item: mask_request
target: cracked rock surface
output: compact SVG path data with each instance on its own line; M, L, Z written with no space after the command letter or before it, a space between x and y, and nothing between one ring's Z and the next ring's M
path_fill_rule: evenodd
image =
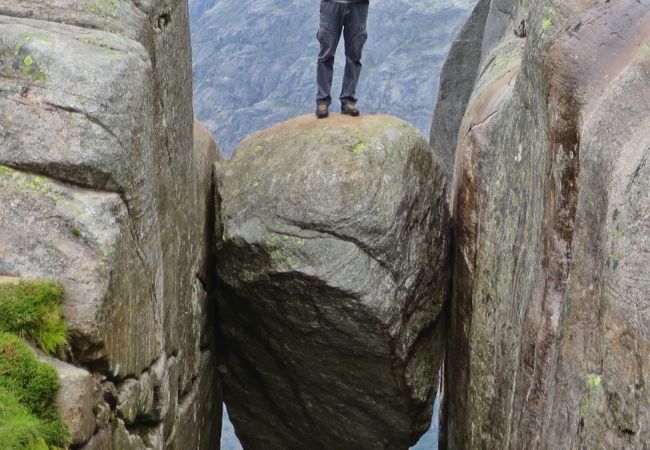
M323 121L304 115L266 130L244 141L230 160L217 163L217 269L220 286L220 323L227 343L228 357L225 396L231 418L245 448L270 450L327 449L407 449L428 429L443 351L441 310L449 292L448 237L449 219L442 172L423 137L411 125L390 116L364 116L354 119L336 114Z

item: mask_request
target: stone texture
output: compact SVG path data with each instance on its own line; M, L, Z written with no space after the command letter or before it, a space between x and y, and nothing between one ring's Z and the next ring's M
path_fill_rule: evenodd
M140 436L129 433L126 428L124 422L120 419L115 419L115 422L109 427L101 431L95 436L91 440L84 448L90 450L117 450L121 449L138 450L145 450L147 447Z
M356 119L335 115L321 122L310 115L297 118L262 132L242 142L231 160L217 163L217 201L221 208L217 221L217 271L220 284L220 324L228 345L228 373L224 388L229 414L246 449L407 449L428 427L443 350L441 310L449 292L448 235L449 218L442 173L423 137L411 125L390 116L363 116Z
M490 0L480 0L465 25L453 42L448 56L444 64L441 72L437 99L431 127L430 144L439 158L447 180L447 194L451 196L451 184L453 177L453 170L459 129L476 79L483 41L483 32L490 7Z
M107 33L36 21L0 17L4 57L1 108L5 112L0 141L0 162L55 179L118 194L125 205L119 222L124 223L120 235L111 239L132 255L124 256L113 251L103 252L110 258L97 286L66 283L66 316L82 361L104 361L114 377L136 375L149 365L162 350L161 313L155 305L163 295L162 277L155 273L157 267L162 266L159 219L156 213L156 174L153 140L153 97L150 66L145 49L141 45ZM32 276L21 263L4 260L2 270ZM34 260L31 272L67 269ZM105 313L77 318L79 308L105 309ZM107 287L108 273L115 273L116 280ZM138 277L126 277L129 268L139 273ZM133 113L143 118L137 123L130 118ZM140 320L122 320L136 313ZM30 261L28 253L15 253ZM45 233L39 236L43 242L50 238ZM123 345L128 341L134 342L134 347ZM35 217L41 217L43 212L34 211ZM130 86L123 83L124 78L129 78ZM112 219L105 227L114 227ZM28 57L32 65L24 65ZM139 350L126 354L133 347ZM86 259L97 257L91 253Z
M124 420L126 424L131 424L135 422L138 417L152 413L154 400L154 386L152 378L146 371L137 380L133 379L127 380L118 387L118 401L116 410L119 417Z
M83 28L103 30L137 40L143 41L147 39L147 16L143 9L138 9L136 2L115 0L0 0L0 15L11 17L30 18L48 22L68 24ZM147 1L146 3L164 3Z
M146 367L152 358L161 351L160 341L156 342L155 313L149 287L133 281L147 278L131 233L128 211L118 194L101 192L70 186L47 177L21 172L0 165L0 272L17 274L31 278L54 278L64 283L66 290L64 313L72 335L72 344L79 356L86 361L100 361L110 353L115 366L110 369L110 376L131 373L141 367Z
M445 377L444 444L453 449L496 448L616 448L645 449L650 441L650 397L647 390L650 317L647 275L649 214L647 157L650 144L648 108L650 56L650 2L642 1L597 2L540 0L528 2L492 1L485 29L477 79L459 133L452 201L456 227L454 300Z
M222 412L220 378L217 373L213 352L204 352L201 354L200 369L197 377L192 381L196 382L195 387L179 400L174 437L168 441L165 447L174 450L194 449L199 450L210 450L215 448L214 443L220 442L221 432L221 416ZM213 399L210 403L199 399Z
M57 371L59 382L61 386L57 398L57 404L63 420L67 425L72 437L72 445L78 445L84 443L94 434L96 427L96 420L94 411L96 395L99 389L95 380L89 372L85 370L60 361L47 358L47 362L54 365Z
M118 449L138 448L140 442L161 449L175 426L178 396L221 408L220 390L205 390L203 396L193 394L203 382L205 354L214 354L214 336L208 332L208 293L212 287L208 273L213 218L212 167L217 157L216 144L199 124L193 124L191 97L191 60L186 1L136 1L0 0L0 273L4 275L55 278L65 285L64 312L71 334L72 360L90 369L103 382L123 387L121 392L95 405L101 414L95 446L107 439ZM105 431L118 413L129 423L114 433ZM163 373L155 373L152 365L163 360ZM206 435L202 430L188 428L187 433ZM162 385L170 390L163 395L160 391Z

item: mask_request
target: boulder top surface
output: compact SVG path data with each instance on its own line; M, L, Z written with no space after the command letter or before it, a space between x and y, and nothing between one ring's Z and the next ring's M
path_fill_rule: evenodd
M420 189L435 189L429 184L443 177L426 140L419 131L401 119L383 115L372 115L355 118L334 114L326 119L317 119L311 115L300 116L260 132L244 140L229 160L218 162L216 168L222 216L225 226L223 238L228 239L240 234L248 243L259 240L260 221L266 229L279 229L288 224L305 229L328 230L340 235L382 240L390 233L396 217L407 211L412 194Z
M362 115L358 117L352 117L338 113L331 112L329 118L319 119L312 114L305 114L285 121L253 134L242 141L233 154L231 159L238 159L242 153L248 152L251 144L254 146L266 142L272 142L277 140L284 141L295 139L303 141L311 140L316 144L342 144L347 140L351 141L355 138L371 137L379 132L391 129L408 128L415 134L420 134L413 126L401 119L388 115ZM318 139L313 139L316 133ZM360 148L355 151L361 153Z

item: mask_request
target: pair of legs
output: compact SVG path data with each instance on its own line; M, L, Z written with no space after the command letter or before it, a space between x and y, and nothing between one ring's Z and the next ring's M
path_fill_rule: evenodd
M362 66L361 61L363 47L367 39L366 25L368 13L368 2L342 3L331 1L322 1L320 5L320 24L317 36L320 44L320 50L317 67L317 82L318 86L317 105L330 105L332 100L330 95L334 69L334 56L342 33L344 37L346 62L340 100L343 106L356 104L356 90Z

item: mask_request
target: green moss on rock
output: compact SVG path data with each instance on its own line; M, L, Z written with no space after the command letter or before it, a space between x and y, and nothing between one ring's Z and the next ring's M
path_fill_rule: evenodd
M8 283L0 284L0 332L11 333L21 337L33 343L48 354L55 354L60 352L67 339L67 332L63 316L62 305L63 289L59 284L48 281L22 281L18 283Z
M364 153L370 150L370 147L368 143L362 141L358 143L351 149L352 153L358 154L363 153Z
M48 446L38 430L42 427L42 422L36 417L30 414L24 406L20 404L16 396L6 389L0 387L0 442L3 448L19 450L49 450Z
M2 408L4 412L0 412L0 443L9 442L13 439L19 439L14 447L4 447L18 450L22 449L65 448L70 444L70 435L56 408L56 397L59 387L57 374L54 368L37 360L33 350L29 348L23 340L16 336L2 332L0 336L0 390L2 390Z

